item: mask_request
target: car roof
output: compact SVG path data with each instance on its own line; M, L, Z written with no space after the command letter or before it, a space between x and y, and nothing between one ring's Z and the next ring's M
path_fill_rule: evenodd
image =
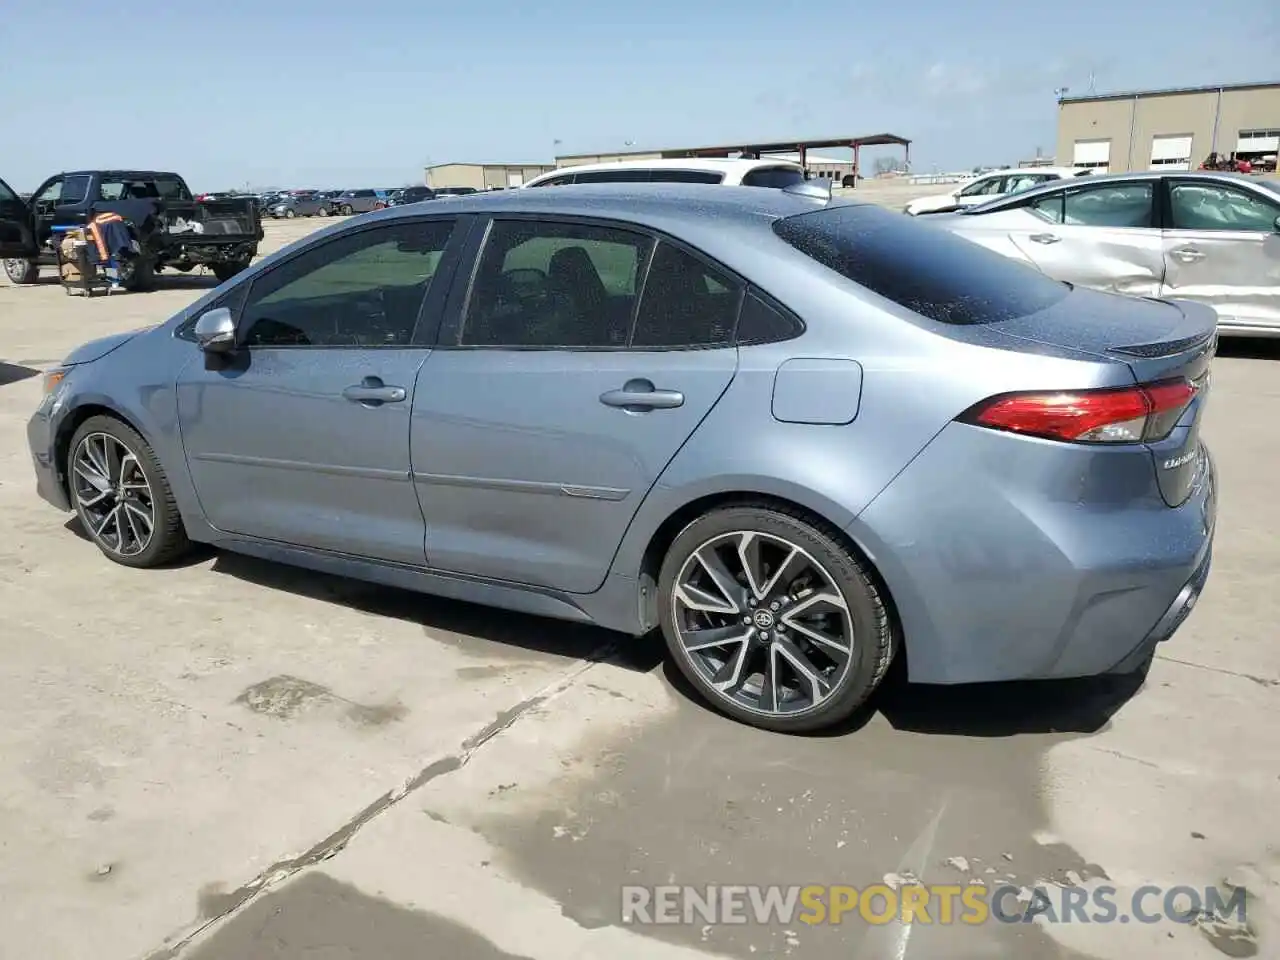
M750 159L738 158L657 158L646 160L624 160L590 164L582 164L559 168L527 181L525 186L560 175L602 171L641 169L703 170L724 173L739 171L744 174L753 169L764 167L784 167L801 169L800 164L790 160L779 158Z
M1001 175L1022 175L1057 174L1066 177L1072 177L1083 174L1079 168L1060 166L1040 166L1042 167L1008 168L988 171L974 176L973 179L978 179Z
M164 171L120 169L103 169L99 170L87 170L65 171L60 175L67 176L82 175L139 179L162 177L171 177L181 179L180 175L174 172Z
M619 220L696 240L705 237L712 245L719 246L714 237L740 229L753 229L781 218L823 208L825 201L814 197L770 188L673 183L605 183L568 186L554 190L507 190L444 196L430 208L433 216L443 212L493 216L528 215L583 217ZM368 219L422 217L423 208L393 207L370 215Z

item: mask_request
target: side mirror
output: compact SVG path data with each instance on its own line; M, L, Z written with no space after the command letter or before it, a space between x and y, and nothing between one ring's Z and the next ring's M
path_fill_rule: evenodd
M210 310L199 317L193 331L196 342L202 351L212 354L226 354L234 351L236 347L236 332L234 319L229 309L224 307Z

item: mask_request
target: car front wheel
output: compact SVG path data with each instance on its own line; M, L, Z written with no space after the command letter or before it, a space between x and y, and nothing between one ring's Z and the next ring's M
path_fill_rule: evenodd
M18 258L6 258L4 262L5 273L10 281L17 285L27 285L36 283L39 276L39 267L37 261Z
M715 509L688 524L673 541L659 575L658 601L661 625L669 650L680 671L711 705L738 720L768 730L798 733L826 728L843 721L865 703L885 675L894 654L895 639L887 607L863 562L848 551L834 530L787 509L768 505L746 505Z
M109 559L126 566L142 568L158 566L178 558L190 545L169 482L153 450L139 434L121 421L105 416L94 416L85 421L72 437L67 465L68 486L72 504L87 534Z

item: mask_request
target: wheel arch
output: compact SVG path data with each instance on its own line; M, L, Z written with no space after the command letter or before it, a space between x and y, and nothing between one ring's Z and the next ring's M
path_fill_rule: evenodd
M70 455L70 445L75 433L83 423L96 416L103 416L115 419L136 432L154 447L146 432L132 419L119 409L104 402L95 400L78 405L64 416L57 428L54 445L54 464L59 483L70 500L68 460Z
M649 536L640 555L636 576L640 601L640 614L646 631L658 626L657 599L657 582L660 569L667 553L680 531L697 518L716 509L735 506L753 506L778 509L800 517L820 529L839 543L858 560L874 583L885 605L892 629L897 635L896 647L900 656L906 657L906 643L901 631L901 622L892 591L867 550L840 524L815 507L779 493L745 489L707 493L688 500L670 512L655 528Z

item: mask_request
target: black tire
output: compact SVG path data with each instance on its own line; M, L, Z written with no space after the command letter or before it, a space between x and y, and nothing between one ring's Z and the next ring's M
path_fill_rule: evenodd
M70 500L86 533L109 559L122 565L137 568L149 568L171 563L189 550L191 546L169 482L161 464L149 444L130 426L110 416L101 415L88 418L75 432L69 445L64 471L68 478ZM92 518L76 493L75 478L72 473L77 456L86 438L102 434L111 437L133 454L149 488L153 520L151 537L144 549L134 554L124 555L112 548L105 538L95 531Z
M4 266L7 277L14 285L31 285L37 283L39 276L39 261L17 258L4 259Z
M230 279L246 269L249 265L249 261L236 261L225 263L218 263L210 266L215 277L220 283Z
M155 284L155 262L147 257L141 257L134 260L125 275L121 279L121 285L130 292L145 292L153 289Z
M677 535L665 557L659 575L657 596L659 619L669 652L682 674L711 708L749 725L778 732L801 733L828 728L846 720L867 701L886 674L896 651L896 636L885 600L864 561L849 552L835 529L796 510L777 505L748 503L715 509L691 522ZM680 637L673 597L677 578L695 551L711 540L742 532L753 532L799 548L824 569L844 602L851 639L845 667L835 666L830 676L837 677L825 699L792 712L779 712L776 700L772 710L755 710L716 690L695 663ZM788 634L787 642L804 641L798 634Z
M342 216L350 216L353 214L353 210L352 206L348 204L344 204L341 209Z

